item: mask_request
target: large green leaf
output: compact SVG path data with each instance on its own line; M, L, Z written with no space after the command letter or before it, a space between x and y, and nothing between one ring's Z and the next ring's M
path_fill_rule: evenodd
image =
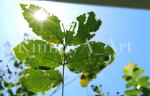
M54 48L50 43L40 40L29 40L25 42L23 42L14 48L14 51L16 56L20 61L24 61L26 65L31 67L34 68L40 68L42 66L44 67L55 68L59 66L61 62L61 57L57 49Z
M23 4L21 4L21 7L23 11L23 15L25 19L26 19L29 24L29 27L32 28L33 32L39 36L40 36L45 40L52 43L57 44L59 44L63 42L63 33L61 29L61 26L60 21L57 16L53 16L55 15L49 13L44 9L38 6L36 6L32 4L29 5L29 8L27 5ZM46 20L42 21L37 20L35 16L36 12L40 11L41 10L47 14L47 16L48 16ZM43 15L42 12L41 15ZM40 13L39 14L40 16Z
M40 92L50 90L50 89L55 87L59 85L62 81L62 77L61 73L57 70L54 70L52 69L48 71L35 70L35 69L30 68L25 70L22 72L22 78L20 78L20 81L24 87L29 88L27 89L33 92Z
M81 44L85 43L91 39L95 36L95 33L99 28L101 24L101 21L99 19L97 20L94 12L89 12L89 13L78 16L76 21L74 21L71 25L70 29L67 31L66 32L65 36L65 40L68 45L74 45Z
M88 42L90 43L86 43L81 45L69 53L68 52L69 57L67 66L69 67L69 69L79 73L82 72L93 73L97 73L99 72L108 65L112 63L114 59L114 55L115 53L113 49L109 46L103 43L99 42Z

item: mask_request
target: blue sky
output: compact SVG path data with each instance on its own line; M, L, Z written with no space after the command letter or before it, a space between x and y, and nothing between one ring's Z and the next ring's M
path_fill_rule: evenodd
M148 60L150 60L149 52L150 46L149 44L150 38L149 39L150 33L150 10L131 9L125 8L106 7L102 6L78 5L80 4L70 4L60 3L48 2L40 1L42 2L34 1L35 2L30 2L36 4L47 9L48 11L57 15L64 24L66 27L79 15L90 11L94 11L96 14L97 18L101 19L102 20L102 24L101 28L97 31L97 35L92 39L96 41L101 41L106 43L109 44L116 49L116 58L114 62L109 66L103 70L99 75L98 73L97 79L92 81L90 84L102 84L104 92L110 91L111 95L112 96L118 91L122 93L123 93L125 89L124 87L125 83L123 79L122 80L123 70L123 66L127 65L128 61L131 61L138 64L140 67L145 69L145 73L143 74L150 76L150 67ZM0 46L2 46L4 42L8 41L13 45L12 47L16 46L18 44L22 41L24 32L25 33L32 34L31 30L32 29L28 28L28 24L24 20L22 16L21 10L19 5L19 1L15 0L1 0L0 3L0 13L1 11L0 18ZM65 87L65 96L92 96L91 92L90 87L86 88L81 88L79 82L79 78L73 82ZM70 72L66 69L66 73L65 78L66 76L66 83L79 75ZM59 91L53 96L60 96L60 91ZM2 55L1 53L0 58L3 58L3 53ZM0 52L2 52L3 48L0 48ZM52 92L53 91L49 92L48 93L48 94ZM24 2L27 3L29 2Z

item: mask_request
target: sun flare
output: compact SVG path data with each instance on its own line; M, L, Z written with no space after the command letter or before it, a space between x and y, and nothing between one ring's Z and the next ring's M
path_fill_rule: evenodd
M41 10L36 11L34 15L35 18L40 21L43 21L47 19L48 15L43 9L39 9Z

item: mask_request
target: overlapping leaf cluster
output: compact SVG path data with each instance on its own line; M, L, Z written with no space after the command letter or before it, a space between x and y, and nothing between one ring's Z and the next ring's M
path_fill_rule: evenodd
M149 77L147 76L141 76L141 75L144 71L144 69L140 69L137 65L138 64L133 64L130 62L127 67L126 65L124 68L124 74L123 79L125 79L127 81L126 88L128 88L128 89L125 93L126 96L150 96L150 86Z
M57 68L63 64L67 66L72 72L81 73L87 73L92 74L92 75L91 79L104 68L108 65L111 64L114 59L114 51L110 46L100 42L91 41L91 39L95 36L95 32L100 28L101 22L98 18L97 20L94 12L89 12L85 14L78 16L75 21L71 24L69 29L64 29L63 31L62 23L58 18L58 17L52 14L51 14L44 9L38 6L31 4L30 5L20 4L23 12L24 19L28 22L30 29L31 27L34 33L42 38L42 40L29 40L21 43L14 48L14 52L17 58L28 66L28 68L22 72L22 78L20 78L20 82L26 87L30 90L34 92L42 91L46 91L61 84L63 80L63 77L61 73ZM46 20L42 21L39 21L35 19L34 14L36 11L41 10L41 9L45 11L48 16ZM63 50L59 50L53 45L58 44L63 46ZM68 46L74 46L75 49L73 50L66 51Z

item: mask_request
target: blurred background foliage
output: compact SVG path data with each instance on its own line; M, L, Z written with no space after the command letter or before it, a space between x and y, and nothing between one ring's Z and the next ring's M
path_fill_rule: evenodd
M143 76L142 74L144 71L144 69L138 67L138 65L131 62L130 61L126 67L125 65L123 70L124 72L123 79L127 82L125 86L126 90L124 93L124 95L119 93L120 92L116 92L116 96L150 96L150 86L149 77L147 76ZM91 85L91 87L93 91L95 94L95 96L109 96L109 92L105 93L102 90L102 85Z
M20 72L24 69L25 69L25 65L21 62L17 61L12 52L11 48L11 44L9 42L5 42L3 48L4 46L5 52L4 50L5 55L4 57L6 58L7 62L3 62L6 60L1 60L0 64L1 63L5 63L0 67L0 96L30 96L38 94L33 92L32 92L28 90L19 83ZM28 36L25 32L24 37L23 41L24 41L29 38L29 34Z

